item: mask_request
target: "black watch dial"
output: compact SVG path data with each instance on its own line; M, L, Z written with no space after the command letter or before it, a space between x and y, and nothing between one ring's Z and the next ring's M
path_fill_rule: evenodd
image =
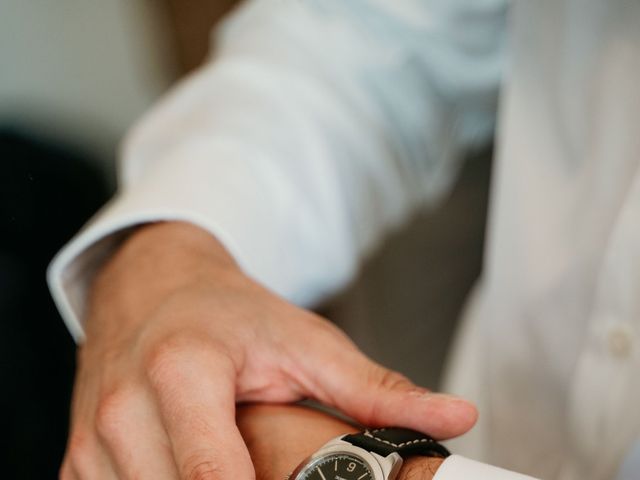
M339 453L325 456L309 465L296 477L296 480L374 480L373 474L369 466L362 459L350 454Z

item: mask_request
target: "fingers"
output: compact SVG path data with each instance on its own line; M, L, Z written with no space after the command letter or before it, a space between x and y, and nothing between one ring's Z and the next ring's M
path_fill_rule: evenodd
M96 406L96 399L86 393L91 390L86 388L89 383L86 379L86 375L81 367L75 381L84 380L84 388L75 389L72 405L72 423L68 442L63 463L60 470L59 476L61 480L74 480L95 479L114 480L118 478L110 458L102 446L95 432L94 423L94 414Z
M302 365L311 381L309 387L313 396L334 406L363 424L374 426L401 426L421 431L439 439L448 438L462 434L471 428L477 419L477 409L469 402L457 397L430 392L414 384L404 376L374 363L354 346L345 342L330 341L326 341L306 347Z
M149 372L150 382L157 396L161 418L170 440L174 459L181 480L219 480L232 478L253 479L254 471L249 454L235 423L235 369L230 359L214 349L190 345L188 355L183 355L181 349L165 348L154 356Z
M101 446L96 436L91 433L89 429L84 429L80 431L77 430L71 435L63 464L61 468L59 476L61 480L82 480L86 479L117 480L118 477L108 456Z
M170 346L161 350L149 363L148 376L151 390L140 384L120 387L104 394L98 404L89 409L83 409L81 419L92 419L87 422L92 428L76 427L75 431L88 431L87 435L74 434L59 477L64 480L102 479L107 480L135 478L154 480L196 479L201 480L231 478L252 479L254 472L249 455L235 424L235 371L229 359L212 349L203 350L198 346L190 347L187 355L183 355L183 351Z
M120 479L134 478L144 480L174 480L179 478L174 462L170 443L163 428L154 404L147 392L140 388L122 388L104 397L96 413L96 428L101 444L106 450Z

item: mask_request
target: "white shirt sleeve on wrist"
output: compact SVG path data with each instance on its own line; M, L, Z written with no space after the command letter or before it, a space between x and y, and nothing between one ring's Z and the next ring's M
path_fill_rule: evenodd
M457 455L450 455L437 470L434 480L537 480L532 477L510 471L473 460Z
M133 187L124 189L91 220L83 229L53 260L48 271L48 281L54 299L71 333L78 342L83 340L82 320L85 313L88 289L98 269L132 227L149 222L179 220L195 224L215 235L246 272L259 279L270 278L265 261L277 246L269 243L270 236L266 235L257 243L256 237L262 229L267 229L274 218L269 203L262 199L264 182L254 182L245 161L240 158L246 155L213 140L204 149L191 145L175 153L177 158L155 165ZM208 184L210 178L224 178L224 182L217 182L215 189ZM226 162L208 162L209 157L224 158ZM273 289L283 289L281 284L271 281ZM243 207L241 216L236 212L239 205Z

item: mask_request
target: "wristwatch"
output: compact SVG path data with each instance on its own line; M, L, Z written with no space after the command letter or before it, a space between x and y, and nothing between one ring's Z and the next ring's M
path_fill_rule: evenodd
M294 470L287 480L394 480L403 463L403 458L415 455L445 458L451 454L446 448L430 437L419 432L402 428L381 428L341 436L333 439L304 461Z

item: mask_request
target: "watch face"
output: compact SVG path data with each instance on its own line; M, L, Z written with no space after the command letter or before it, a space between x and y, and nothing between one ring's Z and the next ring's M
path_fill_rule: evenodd
M296 478L296 480L375 480L370 467L363 460L353 455L344 453L338 453L322 457L306 467Z

